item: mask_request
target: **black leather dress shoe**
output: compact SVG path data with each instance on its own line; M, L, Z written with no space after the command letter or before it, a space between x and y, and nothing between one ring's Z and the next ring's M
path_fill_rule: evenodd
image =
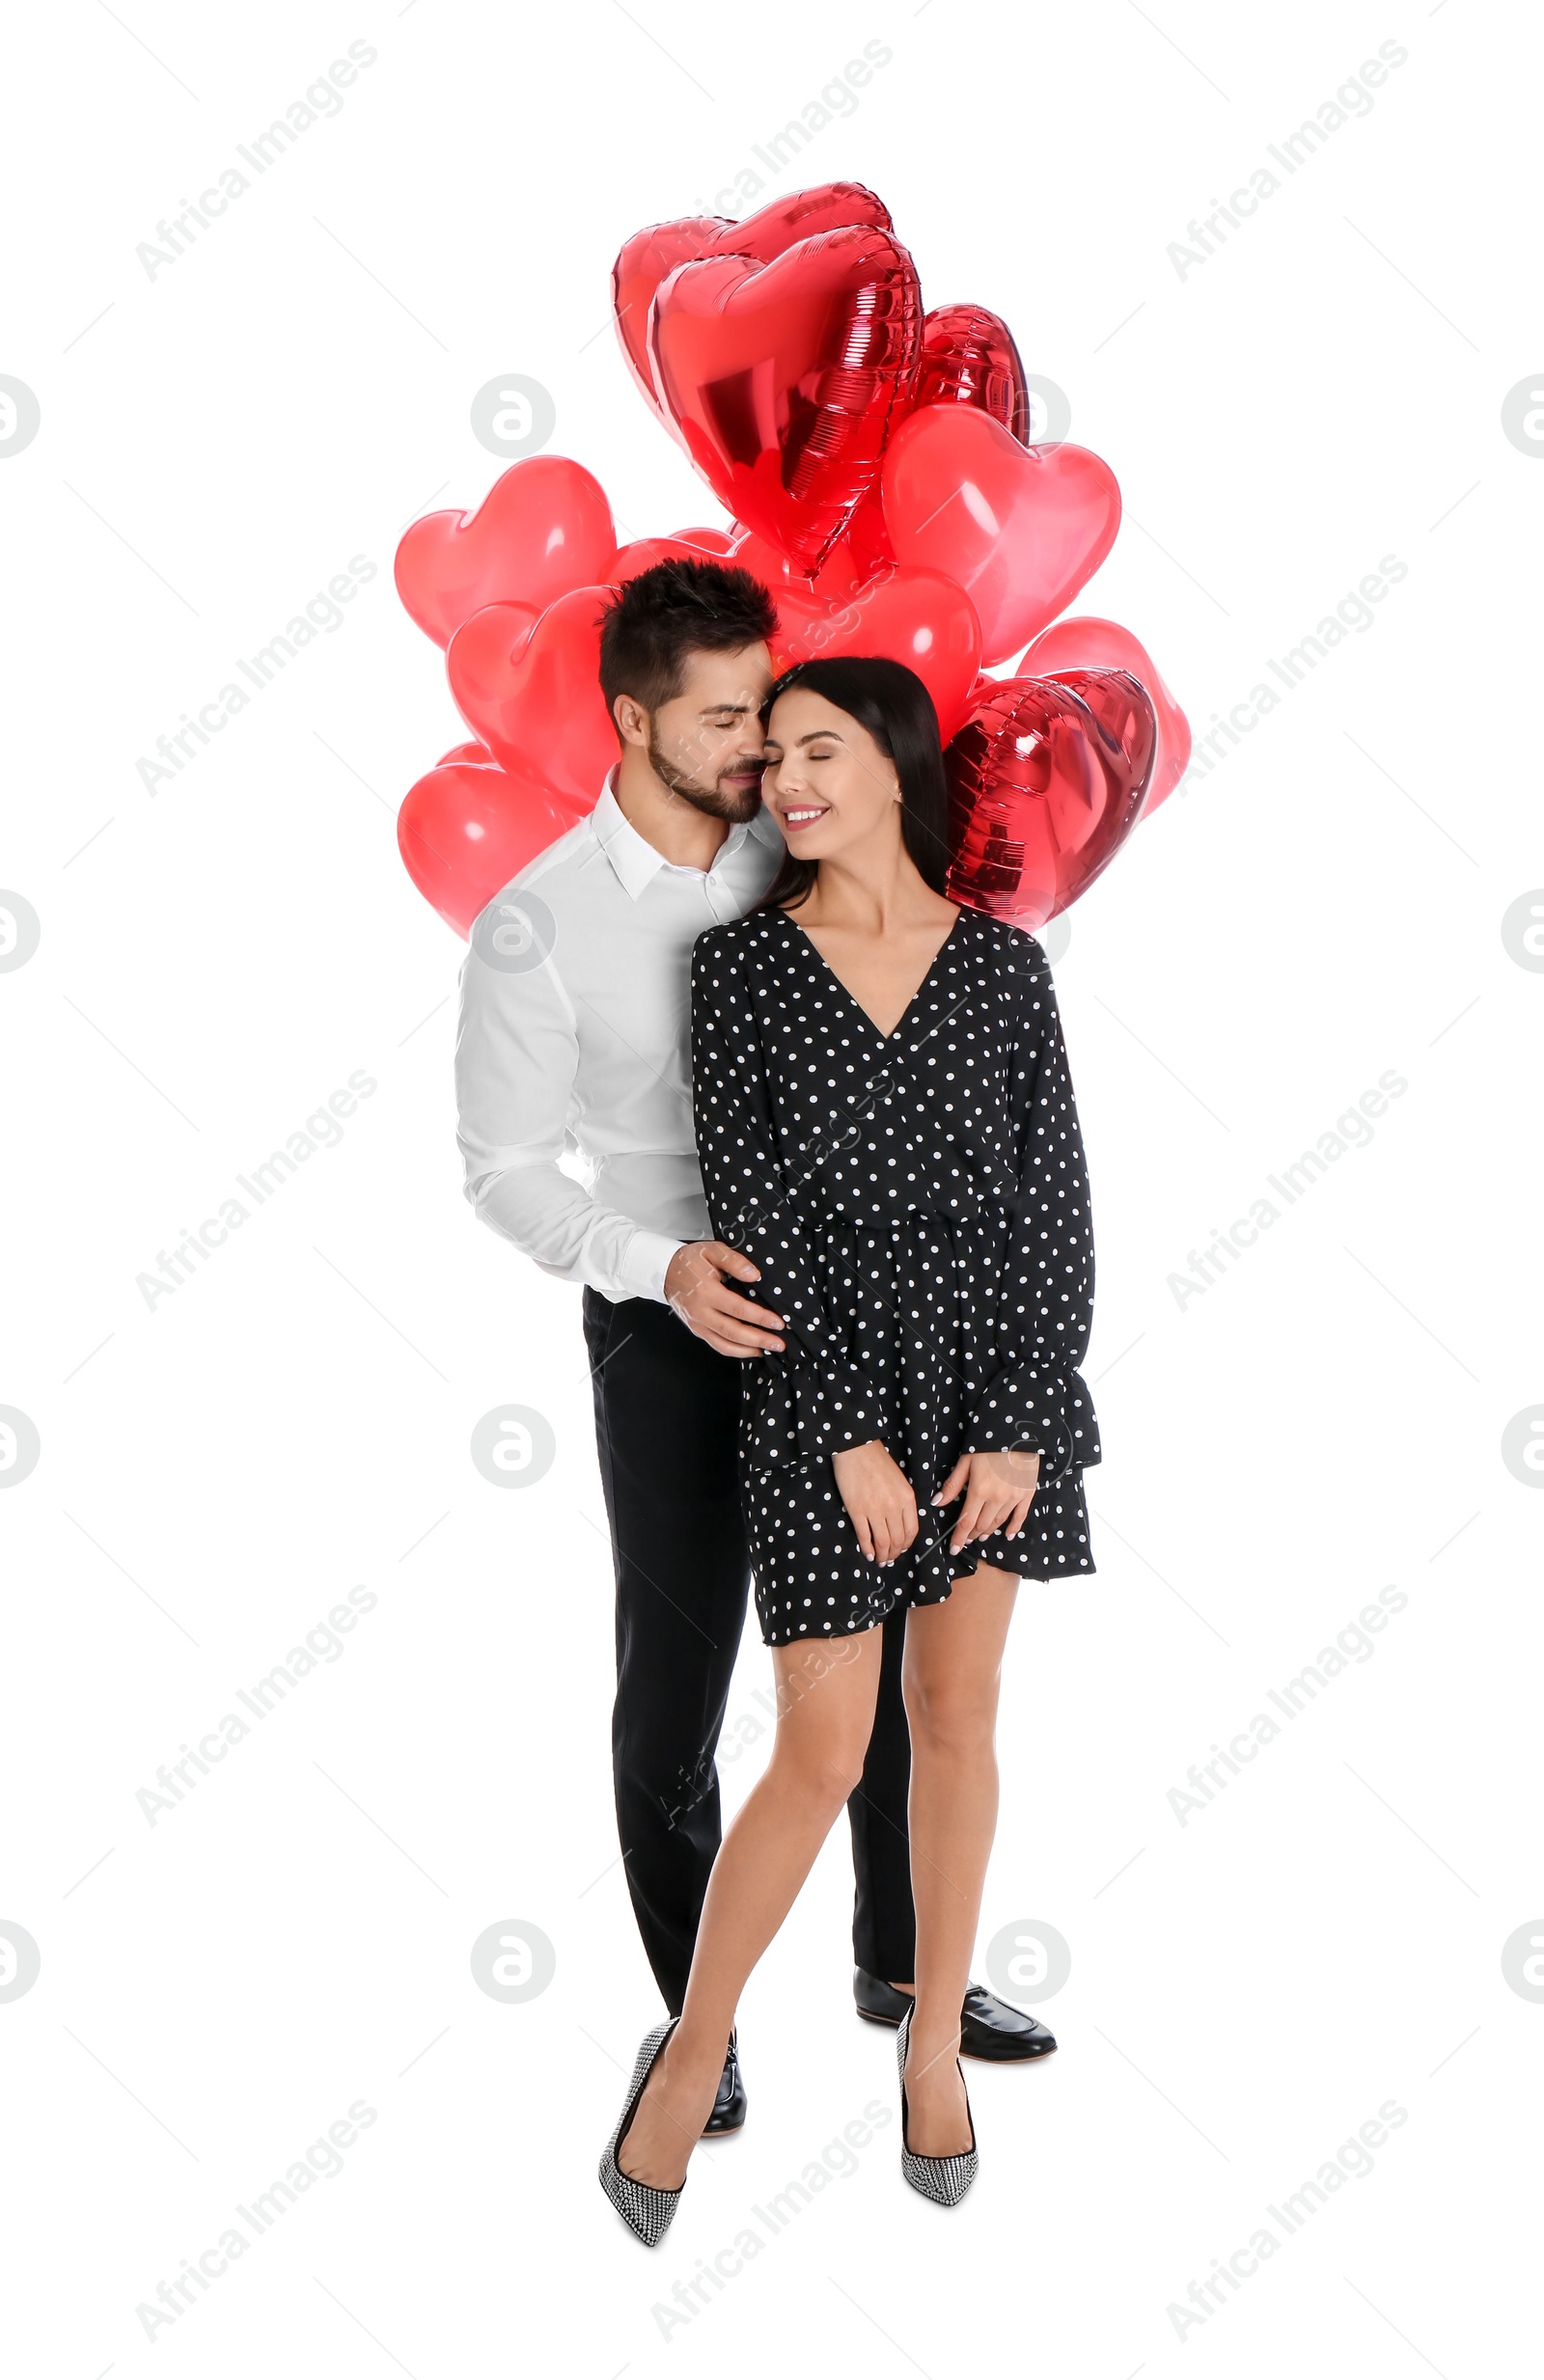
M745 2124L748 2108L748 2099L738 2059L736 2033L731 2031L724 2067L713 2110L703 2129L704 2138L736 2132Z
M962 2009L960 2055L987 2062L1017 2062L1049 2054L1058 2047L1055 2036L1044 2025L973 1982L969 1984ZM858 2014L868 2020L897 2027L913 2003L912 1996L856 1967L854 1971L854 1996Z

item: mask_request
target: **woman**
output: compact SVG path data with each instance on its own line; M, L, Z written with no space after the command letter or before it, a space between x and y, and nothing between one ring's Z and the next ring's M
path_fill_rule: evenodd
M899 2031L903 2175L927 2198L953 2205L976 2176L976 2139L958 2058L959 2023L996 1815L995 1724L1001 1659L1020 1573L1050 1579L1091 1571L1081 1472L1100 1457L1092 1407L1079 1371L1089 1330L1093 1267L1083 1152L1047 961L1031 937L947 899L947 783L932 701L917 676L890 660L828 658L794 667L768 696L764 795L788 842L783 869L758 911L699 937L692 957L693 1068L699 1150L714 1232L760 1268L749 1295L782 1317L782 1336L746 1370L740 1457L759 1617L775 1668L779 1714L773 1757L725 1840L711 1876L681 2016L646 2037L625 2109L601 2162L601 2184L638 2235L653 2244L667 2229L715 2093L743 1983L779 1928L862 1771L879 1676L883 1618L905 1607L904 1689L913 1752L909 1816L917 1936L915 1998Z

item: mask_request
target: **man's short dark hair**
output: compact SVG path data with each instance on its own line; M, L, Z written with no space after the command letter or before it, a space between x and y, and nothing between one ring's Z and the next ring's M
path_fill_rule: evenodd
M614 718L616 698L625 693L651 713L680 693L687 656L694 651L731 652L767 640L777 628L777 616L769 591L743 567L674 558L642 572L623 585L606 610L601 627L599 679L608 711Z

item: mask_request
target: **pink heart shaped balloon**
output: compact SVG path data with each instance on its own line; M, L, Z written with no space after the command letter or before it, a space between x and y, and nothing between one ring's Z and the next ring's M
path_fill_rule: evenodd
M476 611L494 603L518 602L539 611L572 588L604 579L616 548L615 526L604 489L583 466L562 456L538 454L506 470L475 510L431 512L412 524L400 542L394 567L399 593L411 617L442 647Z
M852 594L869 574L857 570L846 538L839 540L813 578L800 570L777 548L740 524L735 524L730 560L765 587L778 606L790 595L800 602L838 602Z
M415 782L398 813L399 852L415 885L440 916L465 939L480 912L501 888L568 829L569 820L545 802L535 787L507 774L483 752L481 761L449 757Z
M953 581L934 572L895 569L874 577L844 598L825 602L790 589L779 594L780 626L771 643L774 660L780 670L800 660L847 654L884 657L904 663L925 683L937 712L941 738L947 742L970 716L979 656L979 628L971 601Z
M724 563L731 559L731 538L727 533L703 528L680 531L671 536L636 539L619 550L605 575L608 583L616 587L667 560L687 559Z
M458 628L447 652L447 671L453 695L464 718L504 768L535 784L544 798L572 821L592 810L618 753L618 742L598 682L600 621L612 591L603 585L573 589L549 606L534 623L522 606L488 606Z
M989 666L1010 658L1065 608L1111 550L1120 518L1119 491L1114 476L1097 455L1070 444L1026 449L999 423L971 406L949 404L924 407L908 415L889 442L882 468L883 512L897 560L907 566L941 570L966 588L980 618L983 661Z

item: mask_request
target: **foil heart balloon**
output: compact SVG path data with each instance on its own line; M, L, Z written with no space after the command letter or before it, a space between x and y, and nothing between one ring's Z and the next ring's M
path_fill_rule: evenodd
M920 288L912 259L888 233L869 228L842 228L801 239L766 264L738 255L683 263L660 287L649 316L649 352L658 397L680 429L692 460L720 501L745 525L779 547L809 576L816 571L877 479L892 417L911 395L923 318Z
M799 660L846 654L883 657L905 663L926 685L938 716L941 738L947 743L970 715L979 658L979 629L971 601L953 582L937 573L897 569L876 576L841 601L820 602L793 591L778 596L780 625L770 647L780 671Z
M929 312L924 319L915 407L951 403L976 408L997 421L1022 444L1028 444L1031 411L1021 356L1006 321L985 308L958 303Z
M500 477L477 510L433 512L413 523L400 541L394 574L402 604L420 627L443 647L473 613L494 603L520 602L539 611L573 588L603 580L616 549L615 527L606 494L593 475L568 457L538 455L516 463Z
M399 850L414 883L434 909L464 939L481 911L501 888L567 829L569 821L544 801L536 786L509 775L482 750L481 761L463 756L470 748L462 747L415 782L400 807L398 824Z
M797 192L773 202L738 223L722 217L691 217L646 228L624 243L613 266L613 302L619 337L629 367L644 395L678 439L681 435L661 405L653 381L648 347L648 312L659 287L678 265L692 260L733 254L769 261L796 242L823 231L862 224L887 233L892 227L889 211L874 194L856 182L838 182Z
M446 656L452 695L465 719L503 767L537 787L569 824L592 810L618 753L617 739L598 682L599 626L611 590L600 585L571 590L546 609L533 625L521 606L487 606L457 629Z
M1065 608L1111 550L1120 518L1120 495L1114 476L1098 456L1069 443L1025 450L1001 424L973 407L952 402L915 410L896 430L885 454L882 479L885 518L897 559L908 566L941 570L966 588L981 620L983 661L989 666L1010 658Z
M1060 619L1035 639L1022 658L1022 673L1064 678L1070 670L1126 670L1138 679L1152 699L1158 726L1158 748L1143 815L1148 818L1182 778L1192 750L1189 723L1144 648L1131 633L1115 622L1091 615Z
M1062 677L1006 679L981 702L949 748L951 862L947 892L962 904L1033 931L1077 900L1112 860L1140 816L1158 739L1153 705L1140 682L1124 671L1070 671Z
M1029 443L1031 409L1021 358L1008 327L1000 316L981 307L962 303L934 310L924 316L918 375L907 412L934 404L969 405L996 420L1021 444ZM843 538L861 577L896 562L896 555L886 525L881 496L876 490L858 509ZM899 415L892 424L892 439L899 427Z

